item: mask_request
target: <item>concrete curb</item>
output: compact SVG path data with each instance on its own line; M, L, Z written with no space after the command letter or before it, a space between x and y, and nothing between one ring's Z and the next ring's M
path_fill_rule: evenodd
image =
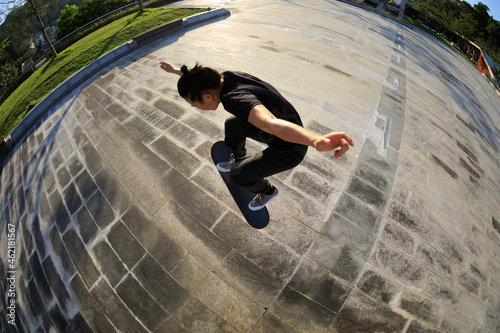
M125 56L135 50L143 46L148 43L138 43L132 40L112 50L87 65L62 83L34 107L23 119L5 139L5 144L9 150L23 138L40 118L62 98L97 72L110 64L114 61ZM181 28L170 33L185 29L210 20L230 15L229 10L222 8L215 8L203 13L196 14L192 16L182 19L183 24ZM148 42L158 38L151 38ZM157 37L166 36L162 34Z
M206 21L222 17L228 16L230 15L230 11L226 9L222 8L214 8L216 9L211 9L207 12L196 14L183 19L183 28L187 28Z

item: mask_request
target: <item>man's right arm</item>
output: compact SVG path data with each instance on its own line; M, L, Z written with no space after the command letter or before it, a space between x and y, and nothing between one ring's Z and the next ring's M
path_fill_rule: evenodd
M183 75L182 71L176 69L170 64L166 62L160 62L160 65L161 69L162 69L169 73L175 74L181 76Z

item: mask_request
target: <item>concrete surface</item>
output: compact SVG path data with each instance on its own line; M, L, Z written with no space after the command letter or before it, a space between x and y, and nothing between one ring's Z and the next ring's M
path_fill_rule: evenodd
M198 0L177 2L174 6L210 6L228 8L232 16L184 30L141 48L107 66L60 100L8 157L1 174L0 286L6 293L0 303L2 332L432 332L500 332L500 256L499 101L494 89L471 64L428 35L361 8L339 1L218 1ZM307 128L320 133L338 129L349 132L357 145L338 161L330 154L310 150L304 162L292 171L272 177L281 194L270 204L271 224L262 230L251 229L241 217L210 160L209 149L213 142L223 139L222 123L228 114L222 110L203 112L190 107L176 95L176 78L157 69L161 59L194 66L197 61L221 70L244 70L274 84L298 109ZM262 147L251 142L252 152ZM16 326L8 324L13 315Z

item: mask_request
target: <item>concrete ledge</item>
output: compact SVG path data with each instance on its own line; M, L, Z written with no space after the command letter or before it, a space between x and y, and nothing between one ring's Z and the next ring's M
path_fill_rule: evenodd
M207 12L196 14L192 16L183 19L183 26L186 28L200 23L209 20L230 15L230 11L226 9L222 8L218 8L214 9L211 9Z
M140 44L140 43L152 38L156 38L161 36L165 34L171 33L181 29L183 26L183 19L179 19L172 21L151 29L133 37L133 39L136 43Z
M5 147L0 152L0 159L2 159L14 145L22 139L39 119L62 98L97 72L110 64L116 60L125 56L135 50L157 38L194 25L220 17L229 16L230 12L226 9L221 8L217 8L182 19L171 22L150 30L140 35L134 36L132 40L116 48L95 60L80 70L62 83L56 88L33 108L4 140ZM144 34L143 38L139 37L139 43L134 39Z

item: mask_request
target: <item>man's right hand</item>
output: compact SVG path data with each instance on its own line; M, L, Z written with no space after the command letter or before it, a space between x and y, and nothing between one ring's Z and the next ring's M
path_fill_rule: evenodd
M179 70L175 69L172 65L166 62L160 62L160 68L164 70L169 73L176 74L180 76L182 76L183 73Z

